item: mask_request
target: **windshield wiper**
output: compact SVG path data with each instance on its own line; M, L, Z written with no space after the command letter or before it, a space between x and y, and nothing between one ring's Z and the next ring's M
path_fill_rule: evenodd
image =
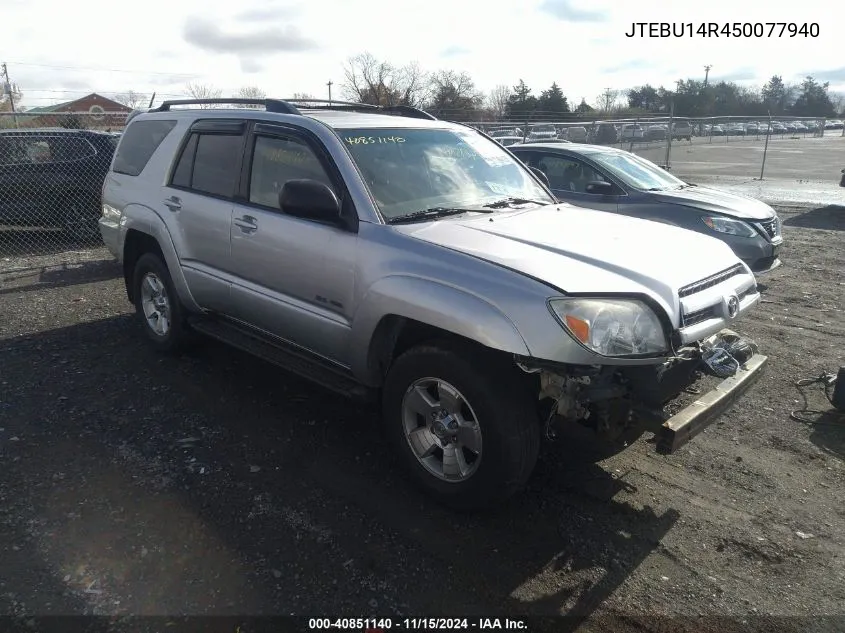
M388 224L394 224L407 223L435 219L448 216L474 212L479 213L491 213L491 211L484 209L471 209L443 207L434 207L422 210L386 220Z
M553 204L546 202L542 202L530 199L515 197L509 197L504 199L499 200L483 205L483 207L495 209L507 207L514 204L527 204L531 203L541 205Z

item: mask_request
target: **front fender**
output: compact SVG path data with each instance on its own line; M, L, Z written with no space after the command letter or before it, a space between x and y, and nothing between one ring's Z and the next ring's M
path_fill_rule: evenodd
M383 318L390 315L408 318L466 338L490 348L505 352L522 355L530 355L527 345L512 321L495 306L484 299L465 290L423 278L406 275L392 275L381 279L373 284L362 299L352 323L350 354L352 373L362 382L369 385L377 385L380 378L368 362L370 345L377 327Z
M193 298L181 267L175 245L164 221L156 212L148 207L137 204L129 204L124 208L120 222L120 239L119 246L120 258L122 262L126 238L130 230L135 230L150 236L156 240L161 250L169 272L182 304L191 311L202 312L201 308Z

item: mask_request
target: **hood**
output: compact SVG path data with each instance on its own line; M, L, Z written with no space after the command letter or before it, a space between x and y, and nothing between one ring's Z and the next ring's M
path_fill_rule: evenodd
M655 222L560 204L489 215L476 215L415 224L395 225L396 230L412 237L462 252L509 268L543 281L568 293L643 293L652 297L677 321L678 289L738 264L739 260L724 242L706 235Z
M772 219L775 215L774 211L768 204L756 199L726 191L698 186L683 189L657 192L652 193L654 199L660 202L683 205L744 220L764 221Z

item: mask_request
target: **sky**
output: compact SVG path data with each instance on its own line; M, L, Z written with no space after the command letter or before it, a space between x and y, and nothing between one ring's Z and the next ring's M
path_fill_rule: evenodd
M531 0L487 2L476 0L323 0L307 2L299 0L146 0L135 4L50 0L0 0L3 10L0 60L7 63L11 81L21 87L24 107L54 104L96 92L108 96L130 90L172 98L184 97L186 82L211 84L231 96L242 86L257 86L276 98L303 92L326 99L330 80L334 99L343 98L344 61L364 51L398 66L416 61L426 70L450 69L468 73L484 93L501 84L513 86L521 79L537 94L556 81L570 101L593 103L605 88L621 90L646 83L671 87L678 78L704 78L704 65L711 65L710 81L727 80L758 87L776 73L793 82L808 74L829 82L831 91L845 92L845 62L834 3L824 0L781 1L709 0L705 3L686 0ZM769 38L682 37L625 37L633 22L693 23L781 22L802 24L818 20L819 37L778 37L780 28Z

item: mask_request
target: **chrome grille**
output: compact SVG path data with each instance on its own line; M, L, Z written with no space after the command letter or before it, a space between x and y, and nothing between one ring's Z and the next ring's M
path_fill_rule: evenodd
M682 320L682 327L692 326L717 316L716 306L709 306L709 307L683 315Z
M741 264L737 264L732 267L716 274L712 276L688 285L681 288L678 293L680 298L690 296L705 289L715 286L724 281L734 276L745 273L745 267Z

